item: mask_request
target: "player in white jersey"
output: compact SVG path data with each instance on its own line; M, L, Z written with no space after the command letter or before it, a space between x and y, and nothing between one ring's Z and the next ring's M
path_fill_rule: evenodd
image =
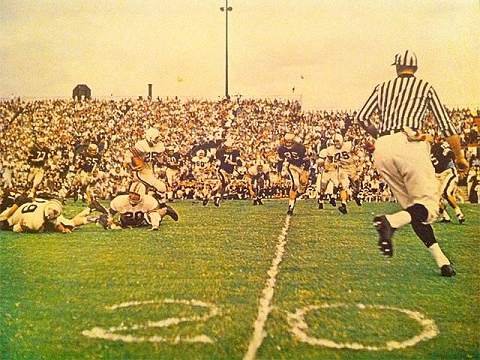
M159 208L158 202L154 197L147 194L145 185L139 182L133 182L130 187L128 195L120 195L114 198L110 204L108 222L109 228L116 229L151 225L151 230L159 230L160 223L165 215L169 215L174 221L178 221L178 215L169 205ZM118 214L120 217L119 222L115 222L114 217Z
M163 143L160 139L160 131L151 127L145 131L145 139L138 141L134 146L132 150L132 162L131 166L133 173L134 180L142 183L149 187L155 189L157 200L158 198L159 203L164 205L166 201L166 184L155 176L155 166L161 159L161 155L165 152L165 147Z
M346 215L347 211L346 205L347 199L347 193L350 189L350 179L354 177L356 173L356 163L358 151L350 141L343 141L343 135L336 133L333 138L333 144L322 150L319 155L319 165L324 166L324 170L321 175L319 197L319 209L324 207L320 205L324 197L325 192L329 183L332 182L334 186L340 188L340 196L342 204L339 208L339 211ZM359 205L361 205L355 192L353 195Z
M59 223L57 221L63 210L62 204L57 200L51 200L37 199L34 201L25 203L18 208L13 215L8 218L8 226L13 227L12 231L16 233L27 232L42 232L49 223L58 230L65 233L71 232L66 229Z

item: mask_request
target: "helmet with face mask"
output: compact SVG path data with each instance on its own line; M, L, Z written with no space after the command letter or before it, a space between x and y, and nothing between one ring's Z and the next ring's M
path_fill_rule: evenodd
M130 204L134 206L139 204L142 200L144 197L146 193L146 188L144 184L137 182L135 182L130 185L129 192L129 200Z
M53 220L57 218L62 212L63 211L63 207L60 201L56 200L49 200L46 205L44 209L44 217L48 220Z

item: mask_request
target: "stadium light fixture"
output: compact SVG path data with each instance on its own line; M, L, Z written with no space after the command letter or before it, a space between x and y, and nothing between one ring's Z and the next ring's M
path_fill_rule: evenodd
M228 0L225 0L225 7L220 7L220 11L225 12L226 26L225 47L225 96L228 100L229 97L228 84L228 13L233 10L233 8L228 6Z

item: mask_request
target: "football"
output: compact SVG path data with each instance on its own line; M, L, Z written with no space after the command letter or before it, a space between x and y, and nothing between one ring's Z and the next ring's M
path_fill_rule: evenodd
M138 156L133 156L135 157L132 157L131 165L132 169L137 170L142 169L145 165L145 164L142 158Z

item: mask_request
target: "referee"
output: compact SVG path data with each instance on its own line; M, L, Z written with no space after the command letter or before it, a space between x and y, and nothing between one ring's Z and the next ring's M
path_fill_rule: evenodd
M370 135L377 138L373 155L374 163L390 187L399 204L403 210L393 214L374 217L374 224L379 234L378 246L384 256L393 256L392 238L394 230L410 223L417 235L428 248L440 269L442 276L454 276L455 272L449 260L439 247L431 224L437 219L440 196L434 169L429 156L429 144L422 132L425 111L430 110L439 129L456 155L456 165L460 174L467 174L468 164L463 155L458 135L436 93L431 84L414 76L417 69L417 59L414 53L408 50L401 54L397 54L393 63L396 67L397 78L377 85L357 116L359 122ZM372 122L375 111L378 115L378 123Z

